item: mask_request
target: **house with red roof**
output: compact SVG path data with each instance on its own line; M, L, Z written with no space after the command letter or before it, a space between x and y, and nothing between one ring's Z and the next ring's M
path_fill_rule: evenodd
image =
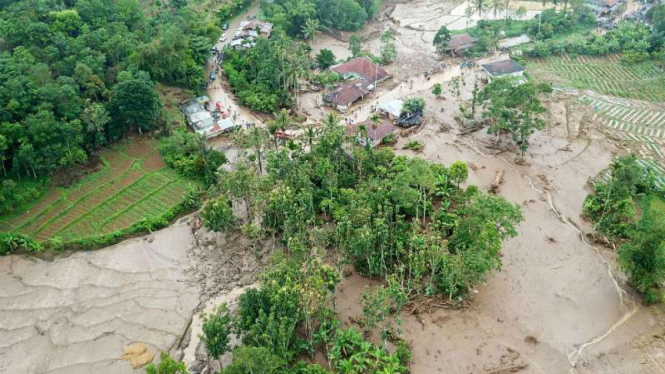
M375 85L391 76L381 67L373 62L370 58L364 56L355 58L345 63L335 65L329 68L331 70L337 72L346 79L359 78L371 83Z

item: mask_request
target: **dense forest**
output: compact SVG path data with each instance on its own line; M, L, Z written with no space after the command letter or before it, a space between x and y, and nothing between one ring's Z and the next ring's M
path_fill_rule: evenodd
M85 0L71 1L23 0L3 3L0 12L0 154L4 173L20 178L23 174L37 178L84 162L99 148L133 130L139 132L156 128L162 120L161 101L155 90L154 82L194 89L200 88L204 78L203 68L214 40L221 32L217 21L205 22L181 1L174 1L148 16L145 7L135 0Z
M357 30L374 17L381 5L381 0L262 0L262 10L268 20L277 27L287 32L290 36L308 38L318 29L332 29L348 31Z

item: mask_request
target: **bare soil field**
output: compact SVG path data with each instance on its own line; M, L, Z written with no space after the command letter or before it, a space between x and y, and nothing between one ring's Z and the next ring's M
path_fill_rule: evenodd
M404 336L413 349L413 374L565 374L665 374L665 327L662 307L644 307L616 268L613 249L597 246L586 237L593 228L580 216L589 181L601 174L615 155L641 148L657 163L662 112L658 103L619 99L604 92L578 91L565 85L545 99L549 114L547 129L535 135L524 165L516 163L518 156L508 140L487 135L484 130L466 134L454 118L461 100L469 100L477 69L461 69L458 61L428 80L420 74L440 60L430 43L439 25L467 23L456 13L464 1L388 1L377 20L359 32L366 49L378 54L380 33L390 28L397 32L398 61L386 68L394 75L393 80L380 85L376 93L345 115L359 122L368 118L371 106L388 99L421 96L426 100L426 123L396 143L397 153L449 164L457 159L467 162L470 172L468 183L487 190L499 171L506 171L498 193L523 207L525 220L519 227L519 236L504 243L502 269L477 287L471 300L459 308L432 307L430 312L402 313ZM243 288L250 285L266 259L247 249L249 243L237 235L228 237L205 232L193 234L187 218L164 230L96 252L83 252L46 261L12 256L0 258L0 374L49 373L135 373L128 363L119 359L123 348L136 341L146 342L151 352L168 351L198 374L203 354L197 338L201 321L195 314L200 310L209 310L222 300L232 303ZM372 287L377 283L353 274L345 278L337 294L338 313L346 325L352 325L361 313L359 300L365 286ZM136 204L111 217L99 202L102 228L114 229L148 213L150 207L169 203L179 192L167 179L155 179L165 192L154 195L158 205ZM129 175L142 151L128 150L133 156L112 153L119 167L102 171L88 185L72 189L66 196L81 199L105 183ZM344 58L350 34L318 34L312 49L331 48L339 58ZM235 103L219 79L211 85L210 97L227 105L243 120L252 121L256 118ZM330 109L320 107L320 92L300 96L301 109L312 123L321 119ZM68 208L67 202L50 194L34 207ZM451 94L448 82L461 74L465 79L459 99ZM36 214L27 212L15 224L37 231ZM160 164L147 153L139 165L140 170L158 172ZM420 154L401 149L408 140L418 140L426 146ZM117 201L128 202L136 197L130 183ZM442 99L431 95L433 83L443 83ZM638 139L632 144L614 132ZM48 221L53 219L47 210L39 215ZM506 58L495 55L486 61Z

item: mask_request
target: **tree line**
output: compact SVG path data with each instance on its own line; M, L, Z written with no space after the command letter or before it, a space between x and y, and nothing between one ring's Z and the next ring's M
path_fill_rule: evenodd
M149 13L137 0L79 0L75 1L23 0L3 4L0 13L0 152L4 175L11 174L14 178L47 176L57 171L84 163L95 151L131 131L142 132L166 124L162 115L162 103L155 89L155 82L199 90L204 80L203 67L209 55L210 47L221 32L217 17L205 22L182 0L155 6Z
M589 194L585 200L583 210L585 217L591 220L597 233L605 236L618 247L618 265L628 274L630 283L642 294L647 302L659 302L663 300L662 284L665 279L665 191L656 183L657 177L655 171L642 165L633 154L616 158L610 166L609 178L596 180L593 184L593 193Z
M651 23L621 21L616 28L603 33L591 32L586 35L576 35L570 38L562 39L539 40L523 50L524 54L531 57L545 57L565 53L576 55L603 55L613 53L621 53L623 62L632 63L638 63L650 59L665 64L665 22L661 21L665 18L665 5L660 5L652 8L647 14L647 20ZM530 27L535 30L535 24ZM539 34L543 34L542 28Z
M261 7L263 15L269 21L292 37L307 39L311 38L318 29L352 31L357 30L374 17L380 8L382 0L261 0Z

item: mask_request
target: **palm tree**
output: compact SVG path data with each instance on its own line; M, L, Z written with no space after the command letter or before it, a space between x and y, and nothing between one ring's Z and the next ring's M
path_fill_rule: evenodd
M305 24L305 25L302 26L302 32L305 40L306 39L312 39L313 42L313 40L319 27L319 21L315 19L308 19Z
M247 137L247 145L255 149L255 155L258 165L260 175L263 173L262 164L262 153L263 147L267 139L265 131L261 127L255 126L251 128Z
M494 18L497 19L497 15L498 11L505 9L505 6L503 0L491 0L490 5L493 10L494 14Z
M470 6L468 6L465 10L466 23L466 27L468 28L470 19L475 9Z
M268 130L274 140L275 144L275 149L277 150L279 145L277 136L276 135L278 130L284 131L291 123L290 112L286 109L282 109L278 112L274 113L275 118L268 126Z
M472 0L473 7L478 10L478 15L481 16L484 4L484 0Z
M333 129L338 126L340 121L338 116L331 112L324 118L323 123L324 127L325 127L330 130Z
M497 25L492 25L490 28L488 33L486 33L484 40L487 47L490 51L495 52L499 45L501 34L501 28Z
M304 134L307 138L307 141L311 152L313 145L314 138L315 139L319 134L319 129L317 128L313 125L309 125L306 129Z
M374 114L371 117L373 133L375 140L376 138L376 130L380 121L380 119L378 115Z

